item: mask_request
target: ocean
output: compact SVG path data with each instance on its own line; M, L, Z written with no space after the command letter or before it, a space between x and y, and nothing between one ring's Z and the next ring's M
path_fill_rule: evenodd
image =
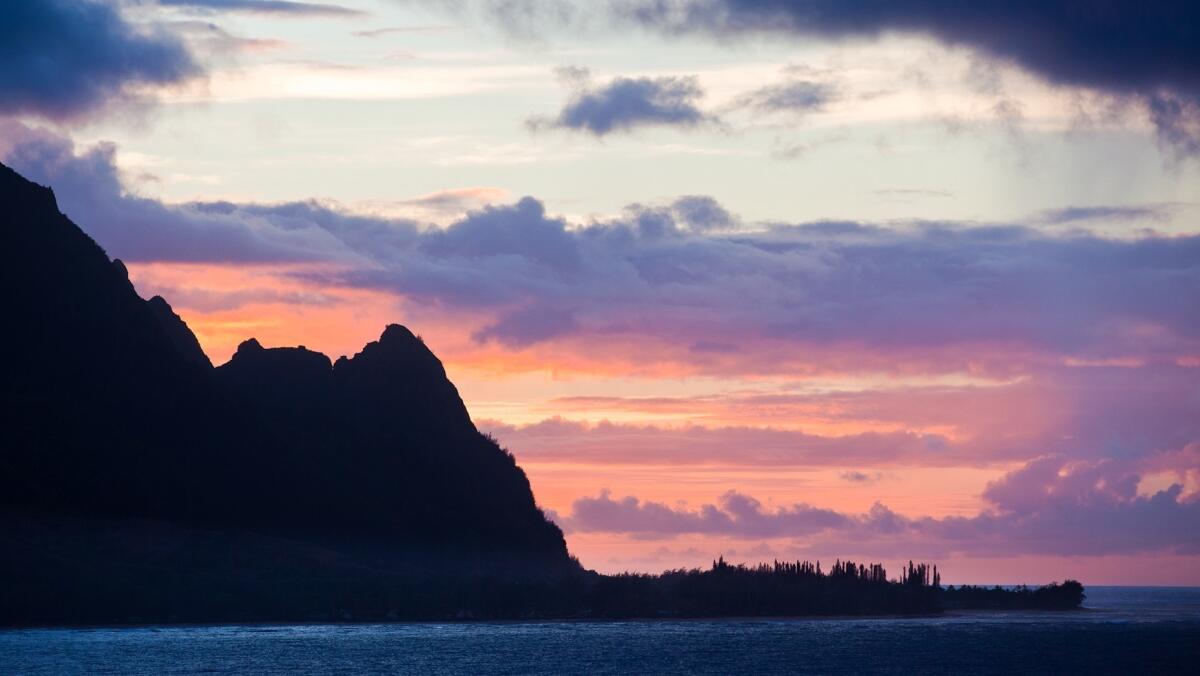
M1200 588L1089 587L1085 609L1072 612L960 612L927 618L777 619L742 619L605 622L573 621L540 622L108 627L59 629L43 628L0 630L0 674L349 674L353 673L486 674L841 674L1086 673L1091 674L1200 673Z

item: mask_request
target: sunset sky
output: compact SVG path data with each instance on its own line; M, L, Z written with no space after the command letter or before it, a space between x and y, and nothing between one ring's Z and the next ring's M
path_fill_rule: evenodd
M750 0L110 0L19 0L0 13L0 160L55 191L61 209L127 267L141 295L164 295L219 365L246 339L351 356L392 322L410 326L444 362L477 424L515 454L543 508L564 528L570 549L587 567L606 572L792 558L938 561L945 582L1045 582L1070 576L1091 584L1200 584L1200 48L1200 12L1193 3Z

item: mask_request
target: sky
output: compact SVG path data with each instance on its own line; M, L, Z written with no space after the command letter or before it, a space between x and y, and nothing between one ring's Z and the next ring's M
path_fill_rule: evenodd
M478 426L514 452L538 499L586 567L606 572L801 558L937 561L947 583L1041 583L1073 577L1087 584L1200 584L1200 48L1200 15L1193 2L1026 2L735 0L13 0L0 27L0 160L55 191L61 209L126 266L141 295L165 295L219 365L246 339L351 356L393 321L410 326L443 360Z

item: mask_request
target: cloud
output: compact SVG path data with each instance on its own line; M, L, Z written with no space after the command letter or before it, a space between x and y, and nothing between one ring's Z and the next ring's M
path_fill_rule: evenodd
M849 463L949 465L972 459L940 435L909 432L875 432L830 436L794 430L754 426L655 425L602 421L594 424L560 418L550 418L539 422L516 427L495 421L481 421L479 425L517 453L522 461L544 463L584 463L630 465L727 465L769 467L838 467ZM571 411L570 405L555 402L555 406ZM649 406L642 411L655 411Z
M116 147L103 143L78 154L70 139L10 122L0 124L4 140L0 144L0 157L24 176L54 189L61 210L76 221L114 256L130 261L229 262L286 262L293 261L364 262L354 250L367 236L376 241L416 234L414 223L346 215L313 202L272 205L237 205L229 203L197 203L170 205L126 192L116 165Z
M232 34L214 23L197 20L171 22L170 27L186 39L195 50L206 58L215 60L228 59L232 54L248 52L260 52L281 49L288 45L287 41L264 38L247 38Z
M94 0L11 0L5 3L0 28L0 114L37 116L60 122L78 121L120 105L144 100L148 90L183 83L203 73L181 40L160 26L131 24L112 4Z
M717 121L700 109L699 103L705 94L695 77L675 77L639 78L617 77L602 86L592 86L588 81L587 70L569 69L559 74L573 84L574 91L566 104L555 118L530 118L530 128L557 128L585 131L598 137L617 132L627 132L639 127L652 126L667 126L690 128Z
M168 298L173 306L183 308L193 312L208 313L231 311L252 305L279 304L302 307L329 307L343 301L337 296L319 291L285 290L266 288L241 288L229 291L218 291L197 287L186 283L180 284L164 283L154 280L149 282L153 286L155 294ZM136 280L140 288L143 280Z
M1168 205L1139 205L1137 206L1071 206L1047 210L1035 215L1034 220L1040 223L1056 225L1088 221L1141 221L1162 222L1168 218L1171 210Z
M1160 92L1146 96L1146 104L1151 119L1157 130L1160 142L1182 157L1194 157L1200 154L1200 93L1191 90L1187 95Z
M690 195L677 198L672 205L675 214L679 221L692 230L701 232L730 229L737 226L739 220L713 198L709 196L699 195Z
M1200 444L1200 389L1194 368L1171 364L1068 366L1039 362L1005 380L978 380L947 384L873 384L851 391L812 391L799 380L794 391L778 385L762 390L719 391L686 397L568 397L548 401L544 408L558 416L519 426L480 422L527 462L573 464L843 468L948 467L1012 464L1052 452L1067 458L1151 458L1164 449ZM775 373L790 371L777 358L767 358ZM604 419L649 421L654 422L611 422Z
M391 205L435 221L441 221L449 217L459 218L469 211L505 200L511 197L507 190L497 187L479 186L474 187L446 189L393 203Z
M1200 322L1180 299L1196 296L1200 273L1193 263L1200 254L1200 236L1111 239L1075 232L1055 236L1024 226L971 227L949 223L915 223L903 228L837 223L796 224L717 236L685 230L674 210L636 205L619 218L578 227L548 216L538 201L527 198L514 206L490 208L422 238L421 280L402 270L375 271L350 281L442 303L491 307L500 321L516 316L574 316L571 333L639 336L674 342L681 335L725 345L778 342L816 346L853 342L877 348L943 350L954 345L992 345L1093 357L1156 351L1155 344L1177 355L1196 349ZM1137 335L1151 326L1157 338L1151 342Z
M1017 4L999 1L954 3L920 0L884 3L846 3L833 0L687 0L670 4L649 0L611 3L621 16L673 33L698 32L724 37L753 33L836 38L873 38L886 32L928 35L945 43L968 47L1000 62L1013 63L1053 84L1083 88L1139 100L1146 106L1164 144L1184 156L1200 153L1200 51L1195 49L1200 12L1194 5L1166 2L1124 6L1115 2L1100 8L1069 1Z
M422 249L434 257L445 259L484 260L494 258L518 257L538 267L553 270L563 275L570 275L571 271L581 266L579 243L567 232L563 221L547 217L543 203L527 196L512 206L488 207L476 212L444 229L427 233L421 244Z
M841 37L873 37L888 31L931 35L946 43L971 47L993 57L1014 62L1052 82L1132 93L1160 87L1195 91L1200 82L1197 72L1200 60L1194 48L1192 26L1199 17L1195 9L1176 3L1153 3L1138 7L1110 5L1106 12L1067 1L1015 5L997 0L964 4L919 0L865 4L836 2L832 0L688 0L678 3L638 2L612 4L631 18L673 31L701 31L725 35L754 32Z
M1018 4L997 0L962 3L939 0L901 0L894 2L844 2L840 0L614 0L601 3L572 0L453 0L429 0L426 4L478 11L517 35L533 35L565 26L593 28L599 24L648 27L669 35L705 35L723 44L745 36L773 35L793 39L864 40L894 34L926 36L952 46L966 47L997 63L1012 64L1054 85L1087 90L1140 104L1154 124L1161 144L1178 158L1200 155L1200 51L1195 48L1200 11L1194 3L1158 2L1135 4L1108 2L1099 7L1070 0Z
M504 316L499 320L474 333L473 337L478 341L496 341L512 347L523 347L546 341L572 332L579 327L570 311L543 307L532 307L517 310Z
M1107 237L1078 230L1059 232L1027 226L923 221L882 224L831 221L745 225L706 196L687 196L663 205L633 205L616 217L579 223L552 215L534 197L470 212L445 227L422 228L412 221L358 215L329 204L309 202L269 205L218 203L165 204L130 193L121 182L112 145L78 151L65 138L27 130L6 132L0 152L16 169L55 189L62 207L114 254L131 260L224 261L319 261L343 263L344 270L323 281L392 293L441 312L449 320L475 323L477 340L516 350L558 341L594 358L626 358L647 364L669 359L709 373L918 368L952 370L1025 372L1038 361L1171 363L1200 355L1200 314L1185 300L1200 297L1200 235Z
M783 112L799 114L821 110L836 98L836 90L832 85L823 82L803 80L797 80L779 84L769 85L743 95L740 100L741 105L766 113L776 113Z
M614 500L609 492L605 491L595 498L585 497L574 501L571 515L561 518L560 524L574 532L620 532L645 537L667 537L689 533L732 535L743 537L759 537L798 536L846 526L851 522L849 518L836 512L800 503L767 511L758 500L735 491L724 493L717 505L704 505L697 510L674 508L661 503L640 501L632 496Z
M715 504L705 504L695 509L626 497L615 500L608 491L576 500L569 515L555 515L568 532L620 533L646 539L667 538L692 534L721 535L744 539L793 538L810 551L899 556L916 556L958 554L989 557L1034 554L1073 555L1163 553L1200 554L1200 500L1184 494L1180 484L1146 495L1136 493L1141 478L1133 466L1112 461L1072 462L1050 456L1033 461L988 486L983 495L991 507L973 517L907 517L876 503L866 513L846 514L801 503L771 507L754 498L735 491L726 492Z
M364 16L365 12L340 5L320 3L298 2L286 0L157 0L160 5L205 12L218 12L222 11L259 13L282 17L324 17L331 18Z

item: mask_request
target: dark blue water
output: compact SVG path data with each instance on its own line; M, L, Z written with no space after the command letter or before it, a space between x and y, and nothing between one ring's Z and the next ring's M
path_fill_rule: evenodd
M0 630L0 674L116 673L149 674L216 673L295 674L363 673L498 674L673 674L892 673L896 674L1027 673L1200 673L1200 589L1090 588L1085 611L1065 613L961 613L932 618L825 619L441 624L224 626Z

